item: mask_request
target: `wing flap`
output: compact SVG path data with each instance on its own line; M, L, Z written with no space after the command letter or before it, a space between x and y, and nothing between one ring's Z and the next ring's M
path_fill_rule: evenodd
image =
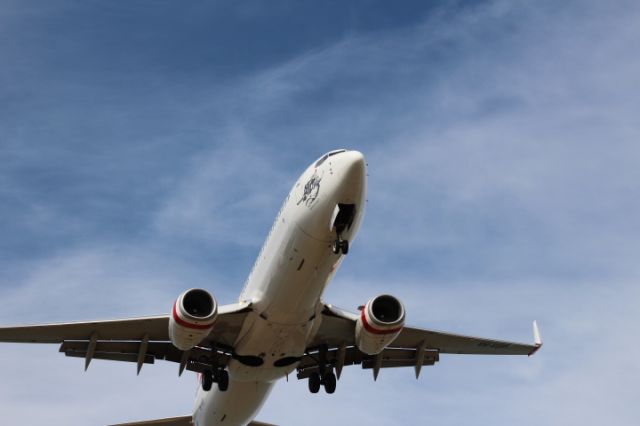
M381 368L413 367L415 367L416 363L414 360L383 360L381 364ZM367 360L362 363L362 369L371 369L375 368L375 359L370 359L372 360ZM422 366L429 366L435 364L435 359L431 358L428 363L427 360L423 361Z
M169 342L149 342L142 359L139 358L141 342L132 341L97 341L92 358L97 359L126 362L152 364L157 360L164 360L179 363L186 359L185 370L200 372L210 369L213 356L212 349L198 346L193 348L186 353L178 349ZM90 343L87 339L83 341L64 341L60 347L59 351L70 357L86 358ZM216 362L221 366L226 366L231 358L231 354L221 350L216 350Z
M380 362L380 368L409 367L419 364L423 366L433 365L439 361L439 355L437 350L424 350L421 363L418 360L418 350L410 348L406 349L398 348L386 348L380 354L376 356L367 355L361 352L354 346L346 348L343 366L360 365L364 369L369 369L374 368L377 356L381 357ZM307 378L313 373L319 371L317 350L307 354L301 361L298 366L298 372L297 377L300 379ZM326 360L329 365L336 365L338 361L339 349L335 348L327 351L326 356Z
M138 361L138 354L127 354L104 352L95 352L92 358L95 359L130 362L137 363ZM86 351L82 352L68 351L64 354L69 357L86 358ZM155 358L150 355L145 355L142 362L146 364L151 364L155 363Z

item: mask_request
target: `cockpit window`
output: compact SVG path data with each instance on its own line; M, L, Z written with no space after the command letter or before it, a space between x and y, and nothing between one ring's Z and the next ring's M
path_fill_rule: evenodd
M328 158L337 154L342 153L348 151L345 149L341 149L339 150L335 150L328 153L324 155L315 163L315 167L317 167L323 164L327 159Z
M330 155L326 154L320 158L315 164L315 167L317 167L324 163L329 156Z

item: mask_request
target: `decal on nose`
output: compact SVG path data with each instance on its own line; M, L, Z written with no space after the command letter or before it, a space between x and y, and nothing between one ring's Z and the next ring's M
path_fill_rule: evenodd
M305 184L301 198L297 202L298 205L303 204L308 207L311 207L318 197L320 186L324 172L324 170L320 170L316 169L311 177Z

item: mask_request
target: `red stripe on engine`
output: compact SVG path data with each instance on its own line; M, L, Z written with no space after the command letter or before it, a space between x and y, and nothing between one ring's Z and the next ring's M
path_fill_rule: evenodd
M396 328L383 330L374 328L373 326L368 323L365 314L366 306L364 310L363 308L361 312L361 317L362 323L366 331L371 332L371 333L381 335L386 334L390 334L398 332L404 327L401 326Z
M177 307L177 302L175 302L173 308L172 315L175 322L180 325L187 328L200 330L212 328L214 324L205 324L205 325L189 323L178 316L177 310L176 305Z

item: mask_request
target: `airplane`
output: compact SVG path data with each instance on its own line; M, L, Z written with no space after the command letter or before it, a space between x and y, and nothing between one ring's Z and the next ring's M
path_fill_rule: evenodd
M5 327L0 328L0 342L55 343L66 356L84 358L85 371L94 358L135 363L139 374L143 365L163 360L178 363L179 376L186 370L199 373L199 384L193 413L186 416L120 424L124 425L204 426L267 425L254 420L276 381L296 371L297 379L306 379L310 393L318 393L322 387L327 394L333 394L344 367L355 365L372 370L374 381L382 368L413 367L417 379L423 366L433 366L443 354L532 355L543 345L537 324L533 322L534 344L517 343L405 326L405 308L400 300L389 294L375 296L353 313L323 302L322 294L348 253L362 221L366 205L367 175L365 158L359 151L340 149L325 153L302 173L285 200L241 292L238 303L219 305L213 295L205 289L189 289L179 295L168 315L113 320Z

